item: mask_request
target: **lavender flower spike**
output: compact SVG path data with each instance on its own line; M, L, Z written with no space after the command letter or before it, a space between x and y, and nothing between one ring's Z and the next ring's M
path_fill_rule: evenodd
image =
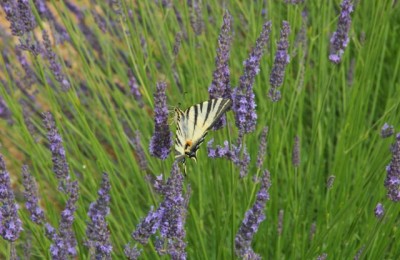
M271 185L270 180L270 173L265 169L261 182L261 187L257 194L257 197L255 203L251 209L247 211L235 239L235 252L238 257L245 259L261 259L261 257L252 250L251 245L252 240L259 227L260 223L266 218L264 213L266 201L269 200L269 195L268 191Z
M34 177L30 174L29 169L27 165L24 165L22 168L23 181L23 185L25 189L24 195L25 201L26 199L26 204L25 204L28 211L29 211L31 220L37 224L43 224L45 220L44 213L42 209L39 205L38 192L37 186L35 182Z
M54 121L52 114L50 112L46 112L42 114L44 118L43 121L45 126L47 130L47 136L50 148L51 154L52 152L53 172L55 173L56 177L59 181L59 189L62 190L64 185L66 185L69 179L69 168L68 164L66 160L65 152L64 148L62 144L62 138L59 134Z
M135 150L138 163L141 170L147 170L148 168L148 163L141 143L140 136L140 132L136 130L134 138L131 139L133 145Z
M18 215L18 205L16 204L14 194L11 188L10 177L5 165L2 154L0 157L0 200L1 204L0 213L0 234L6 241L13 242L17 240L22 229L22 224L20 219Z
M235 114L235 123L241 133L249 133L255 130L257 115L255 110L256 106L255 101L255 96L252 88L254 83L255 77L259 72L259 68L260 60L263 54L265 45L268 41L271 27L271 22L267 21L263 26L263 29L258 39L257 38L256 44L248 58L244 63L244 72L240 79L239 86L234 89L232 96L233 104L232 109Z
M143 105L142 95L139 89L139 86L135 76L134 75L132 70L130 68L128 71L129 83L130 91L131 93L134 97L138 104L140 108L142 108L144 104Z
M396 138L396 142L392 145L391 149L392 155L392 159L390 163L386 168L387 174L384 184L387 190L387 195L389 199L395 202L396 202L400 201L400 133L397 133Z
M19 0L12 0L10 1L1 1L0 5L2 6L4 11L6 15L6 19L10 22L10 26L12 34L16 36L22 36L27 33L33 30L37 26L36 21L31 9L29 1Z
M231 99L232 94L230 84L230 72L228 64L231 44L231 21L232 19L228 11L225 11L223 22L218 40L217 56L215 60L216 69L214 71L213 75L213 79L210 86L208 90L210 99L222 97L229 99ZM216 130L222 128L226 123L226 118L224 114L216 123L213 128Z
M177 162L174 162L172 169L171 174L166 184L161 191L165 198L160 206L160 210L164 213L162 217L160 225L161 241L158 245L162 245L166 244L167 248L162 248L155 246L159 254L164 251L171 255L172 259L186 259L186 254L185 250L186 246L185 238L186 234L184 227L187 213L187 206L189 198L189 192L186 193L186 199L183 193L183 176L179 169ZM162 242L166 241L166 243Z
M380 203L379 202L376 206L376 207L374 211L376 217L380 219L381 218L383 217L384 213L384 208L382 204Z
M168 111L166 99L166 88L167 86L165 82L157 83L156 91L154 94L154 102L155 106L154 110L155 116L154 120L155 122L155 130L150 142L149 150L151 155L159 158L163 160L167 158L171 150L172 144L172 134L169 129L168 120Z
M228 11L226 11L223 18L223 23L220 34L218 39L218 43L217 56L215 61L216 68L213 74L213 79L211 84L208 90L210 99L222 97L227 98L231 98L230 77L230 73L228 64L231 44L232 40L231 33L231 24L232 20L231 16Z
M53 259L57 260L61 260L65 259L69 256L73 257L77 255L76 249L77 243L72 227L74 219L74 214L76 210L76 204L79 195L78 191L79 191L78 183L79 182L75 181L70 184L69 192L70 196L68 200L65 208L61 214L61 219L58 232L48 223L45 224L46 232L46 236L50 238L53 242L50 247L50 252Z
M281 96L280 91L276 89L283 84L285 69L290 60L290 57L288 53L289 42L288 41L288 37L290 33L290 27L288 21L283 21L281 30L280 35L280 40L279 40L276 53L273 67L270 76L270 80L271 88L269 92L269 96L274 103L280 100Z
M130 260L137 260L141 253L141 250L138 250L136 246L131 247L130 244L127 244L124 249L125 256Z
M292 163L294 167L299 167L300 165L300 141L298 136L295 136L295 142L293 147L292 158Z
M49 36L45 29L42 34L44 48L43 52L44 56L48 60L50 65L50 69L52 72L55 78L60 84L63 91L68 91L70 88L70 84L65 75L63 74L61 65L58 63L56 54L53 52Z
M111 186L108 175L105 172L103 175L101 187L98 193L98 198L95 202L91 204L88 213L90 219L90 223L88 223L86 231L87 239L85 243L90 249L94 250L94 255L96 259L111 259L112 246L110 240L110 234L107 223L105 218L109 214L110 210L109 206L110 204L110 195L109 195Z
M266 153L267 146L267 142L268 126L264 127L260 138L259 152L258 153L257 161L256 165L258 169L261 169Z
M351 16L350 16L354 9L353 8L352 0L344 0L341 4L341 11L338 22L337 29L333 34L330 40L331 48L329 58L330 61L336 64L340 63L342 58L343 53L349 42L348 33L350 29L351 23Z

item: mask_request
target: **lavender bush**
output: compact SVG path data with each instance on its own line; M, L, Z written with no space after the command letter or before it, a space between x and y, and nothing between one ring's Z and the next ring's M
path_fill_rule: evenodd
M124 1L83 1L3 0L0 4L2 22L0 26L0 147L2 155L0 166L0 259L156 259L168 257L172 259L330 259L398 259L400 242L395 233L398 224L398 136L392 137L399 124L398 74L399 49L396 41L400 36L398 27L399 7L397 1L364 1L322 2L316 5L308 1L253 1L245 5L230 1ZM186 174L182 174L182 165L176 162L172 150L175 127L174 107L183 109L218 96L232 99L232 107L206 136L207 145L201 146L197 163L187 159ZM195 141L194 130L204 130L198 122L188 121L186 141Z

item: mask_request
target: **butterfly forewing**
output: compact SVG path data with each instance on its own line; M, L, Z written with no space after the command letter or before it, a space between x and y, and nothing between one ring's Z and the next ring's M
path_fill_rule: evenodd
M175 144L175 149L177 153L176 159L184 157L187 153L194 154L202 143L207 132L231 105L232 101L229 99L217 98L219 99L214 99L189 107L187 110L183 111L179 109L175 109L177 125Z

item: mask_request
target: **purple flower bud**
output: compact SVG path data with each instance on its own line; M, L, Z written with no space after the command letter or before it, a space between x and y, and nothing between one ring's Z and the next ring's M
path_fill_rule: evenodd
M94 254L97 259L111 259L112 246L110 240L110 234L107 223L105 218L109 214L110 210L109 206L110 204L110 195L109 195L111 186L110 184L108 175L105 172L103 175L101 187L98 193L98 198L95 202L91 204L89 209L88 214L90 221L87 226L86 233L87 239L85 245L94 250Z
M154 102L155 106L154 111L155 130L150 142L149 150L151 155L159 158L163 160L167 158L171 150L172 144L172 134L169 129L168 120L168 111L166 99L166 88L167 86L165 82L158 82L157 85L156 91L154 94Z
M251 242L261 223L266 218L264 213L266 201L269 200L269 195L268 191L271 185L270 180L270 173L265 169L262 179L260 190L258 191L256 200L252 208L247 211L235 239L235 252L238 257L246 259L262 259L256 254L255 254L251 247ZM249 255L253 257L249 258Z
M217 56L215 60L216 69L214 70L212 82L208 90L210 98L211 99L222 97L224 98L231 99L230 74L229 66L228 64L229 60L229 56L232 39L231 38L231 22L232 18L227 10L224 15L223 22L218 40ZM226 121L225 116L222 116L219 121L215 123L213 129L220 129L225 125Z
M327 189L331 189L332 188L334 183L335 177L336 176L332 175L328 177L327 183L326 185Z
M312 241L314 237L316 230L316 222L314 222L311 224L310 231L310 241Z
M285 71L286 67L290 60L290 57L288 53L289 42L288 41L288 37L290 33L290 27L288 21L283 21L281 30L280 35L280 40L279 40L276 53L273 67L270 76L270 80L271 88L269 92L269 96L271 100L275 102L279 101L281 97L280 95L280 91L278 91L278 87L280 87L283 83Z
M381 129L381 136L382 138L386 138L392 136L394 133L394 128L393 126L386 123L385 123Z
M376 206L375 211L374 209L375 215L378 218L382 218L384 214L384 208L382 204L380 203L379 202Z
M203 19L202 10L199 4L201 4L202 3L198 0L191 0L187 2L190 10L190 21L192 28L196 35L201 35L204 29L204 23Z
M265 45L268 41L271 27L271 22L266 22L263 26L262 32L256 42L256 44L248 58L244 63L244 70L243 74L240 78L239 86L234 89L232 96L233 104L232 109L235 114L235 123L241 133L249 133L255 130L257 115L255 110L256 106L254 98L255 96L252 88L254 83L255 77L258 74L260 61L263 54Z
M139 89L139 86L135 76L134 75L132 70L130 68L128 71L129 83L130 91L131 93L134 97L138 104L140 108L142 108L144 104L143 105L142 95Z
M363 245L357 252L357 253L354 257L353 259L356 260L360 260L363 252L365 248L365 245Z
M140 132L136 130L134 138L131 139L131 141L135 150L135 154L141 170L147 170L148 168L148 164L145 153L142 146L140 138Z
M29 211L31 220L37 224L43 224L45 220L44 213L42 209L39 205L38 192L37 186L35 182L34 178L29 172L28 166L25 164L22 168L23 181L23 185L25 189L24 195L25 201L26 199L26 204L25 204L28 211Z
M18 206L15 201L13 190L11 188L10 176L6 168L4 160L2 155L0 155L0 201L1 205L0 210L0 235L6 240L10 242L16 241L19 237L20 233L22 230L22 224L20 219L18 215Z
M278 235L280 236L282 235L283 225L284 211L282 208L279 212L278 221Z
M6 15L6 19L10 22L10 26L12 34L16 36L21 36L33 30L37 26L36 21L31 9L29 1L21 0L13 0L11 1L2 1L0 4L3 8Z
M187 205L190 194L190 191L186 192L186 198L183 193L183 183L184 179L182 173L180 172L178 164L174 162L170 177L161 192L164 196L164 201L161 203L160 208L164 213L160 225L161 240L166 241L167 248L156 248L158 252L165 251L174 259L186 259L186 254L185 250L186 246L185 238L186 234L184 227L187 213Z
M44 57L48 60L50 65L50 69L55 79L60 83L62 91L68 91L70 88L70 84L68 80L65 76L62 71L62 66L58 63L56 54L53 52L49 36L46 31L44 29L42 35L44 48L43 53Z
M396 137L396 142L392 145L391 149L392 155L392 159L390 163L386 168L387 174L384 184L387 190L387 195L389 199L395 202L396 202L400 201L400 133L398 133Z
M163 209L158 208L155 212L152 207L151 209L147 216L140 222L136 228L136 229L132 234L132 238L136 241L144 245L148 243L148 239L159 229L161 220L164 214L164 213Z
M66 159L65 152L62 142L62 138L59 134L54 121L52 114L50 112L46 112L42 114L44 118L43 121L45 126L47 130L47 136L51 153L52 153L53 171L55 173L56 177L59 181L59 189L62 190L64 185L67 185L69 180L69 167Z
M257 166L258 169L261 169L266 153L267 145L267 141L268 127L264 127L263 131L261 135L259 145L259 149L256 166Z
M141 250L138 250L136 246L131 247L130 244L126 244L125 248L124 249L125 256L130 260L137 260L141 253Z
M11 112L8 107L3 98L0 95L0 118L7 119L5 120L10 120L11 118Z
M221 146L217 145L215 149L212 147L214 139L212 139L207 143L208 155L211 158L224 158L229 160L233 162L236 166L240 167L240 172L239 176L242 178L246 176L248 172L248 168L250 161L250 156L246 148L247 147L243 147L243 154L242 151L242 146L239 141L237 146L233 144L231 150L229 147L229 143L228 141L224 141L224 146Z
M353 7L352 0L344 0L341 4L341 13L340 13L336 31L333 34L330 40L331 48L329 58L330 61L336 64L340 63L345 49L347 47L349 40L348 33L350 29L351 23L351 16L350 16L353 11Z
M325 253L323 253L323 254L317 257L316 260L326 260L328 255Z
M298 137L299 136L295 136L295 142L293 147L292 158L292 162L294 167L296 167L296 168L300 166L300 141Z
M50 247L50 253L53 259L66 259L66 256L75 257L77 253L76 250L77 243L74 232L72 227L74 218L74 214L76 210L76 204L79 194L78 181L70 182L70 186L68 190L70 196L68 200L65 208L61 214L61 218L58 231L54 228L48 223L45 224L46 232L46 236L53 241Z
M288 4L297 5L295 4L300 4L304 3L304 0L285 0L285 3Z
M223 22L218 40L218 44L217 55L215 62L216 68L213 74L213 79L211 84L208 90L210 98L211 99L222 97L227 98L231 98L230 77L230 73L228 64L229 60L230 49L232 40L231 33L231 24L232 20L231 16L227 10L224 15Z
M180 49L182 38L182 32L178 32L175 36L175 40L173 48L173 54L175 58L178 54Z

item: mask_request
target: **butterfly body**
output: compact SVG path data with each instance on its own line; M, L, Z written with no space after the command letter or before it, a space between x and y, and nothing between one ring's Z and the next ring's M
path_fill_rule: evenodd
M187 156L188 157L196 160L196 155L200 145L204 142L205 137L208 132L227 110L231 107L232 103L231 99L218 98L216 99L212 99L192 106L184 111L178 108L175 108L175 121L177 125L175 143L176 159L184 163Z

